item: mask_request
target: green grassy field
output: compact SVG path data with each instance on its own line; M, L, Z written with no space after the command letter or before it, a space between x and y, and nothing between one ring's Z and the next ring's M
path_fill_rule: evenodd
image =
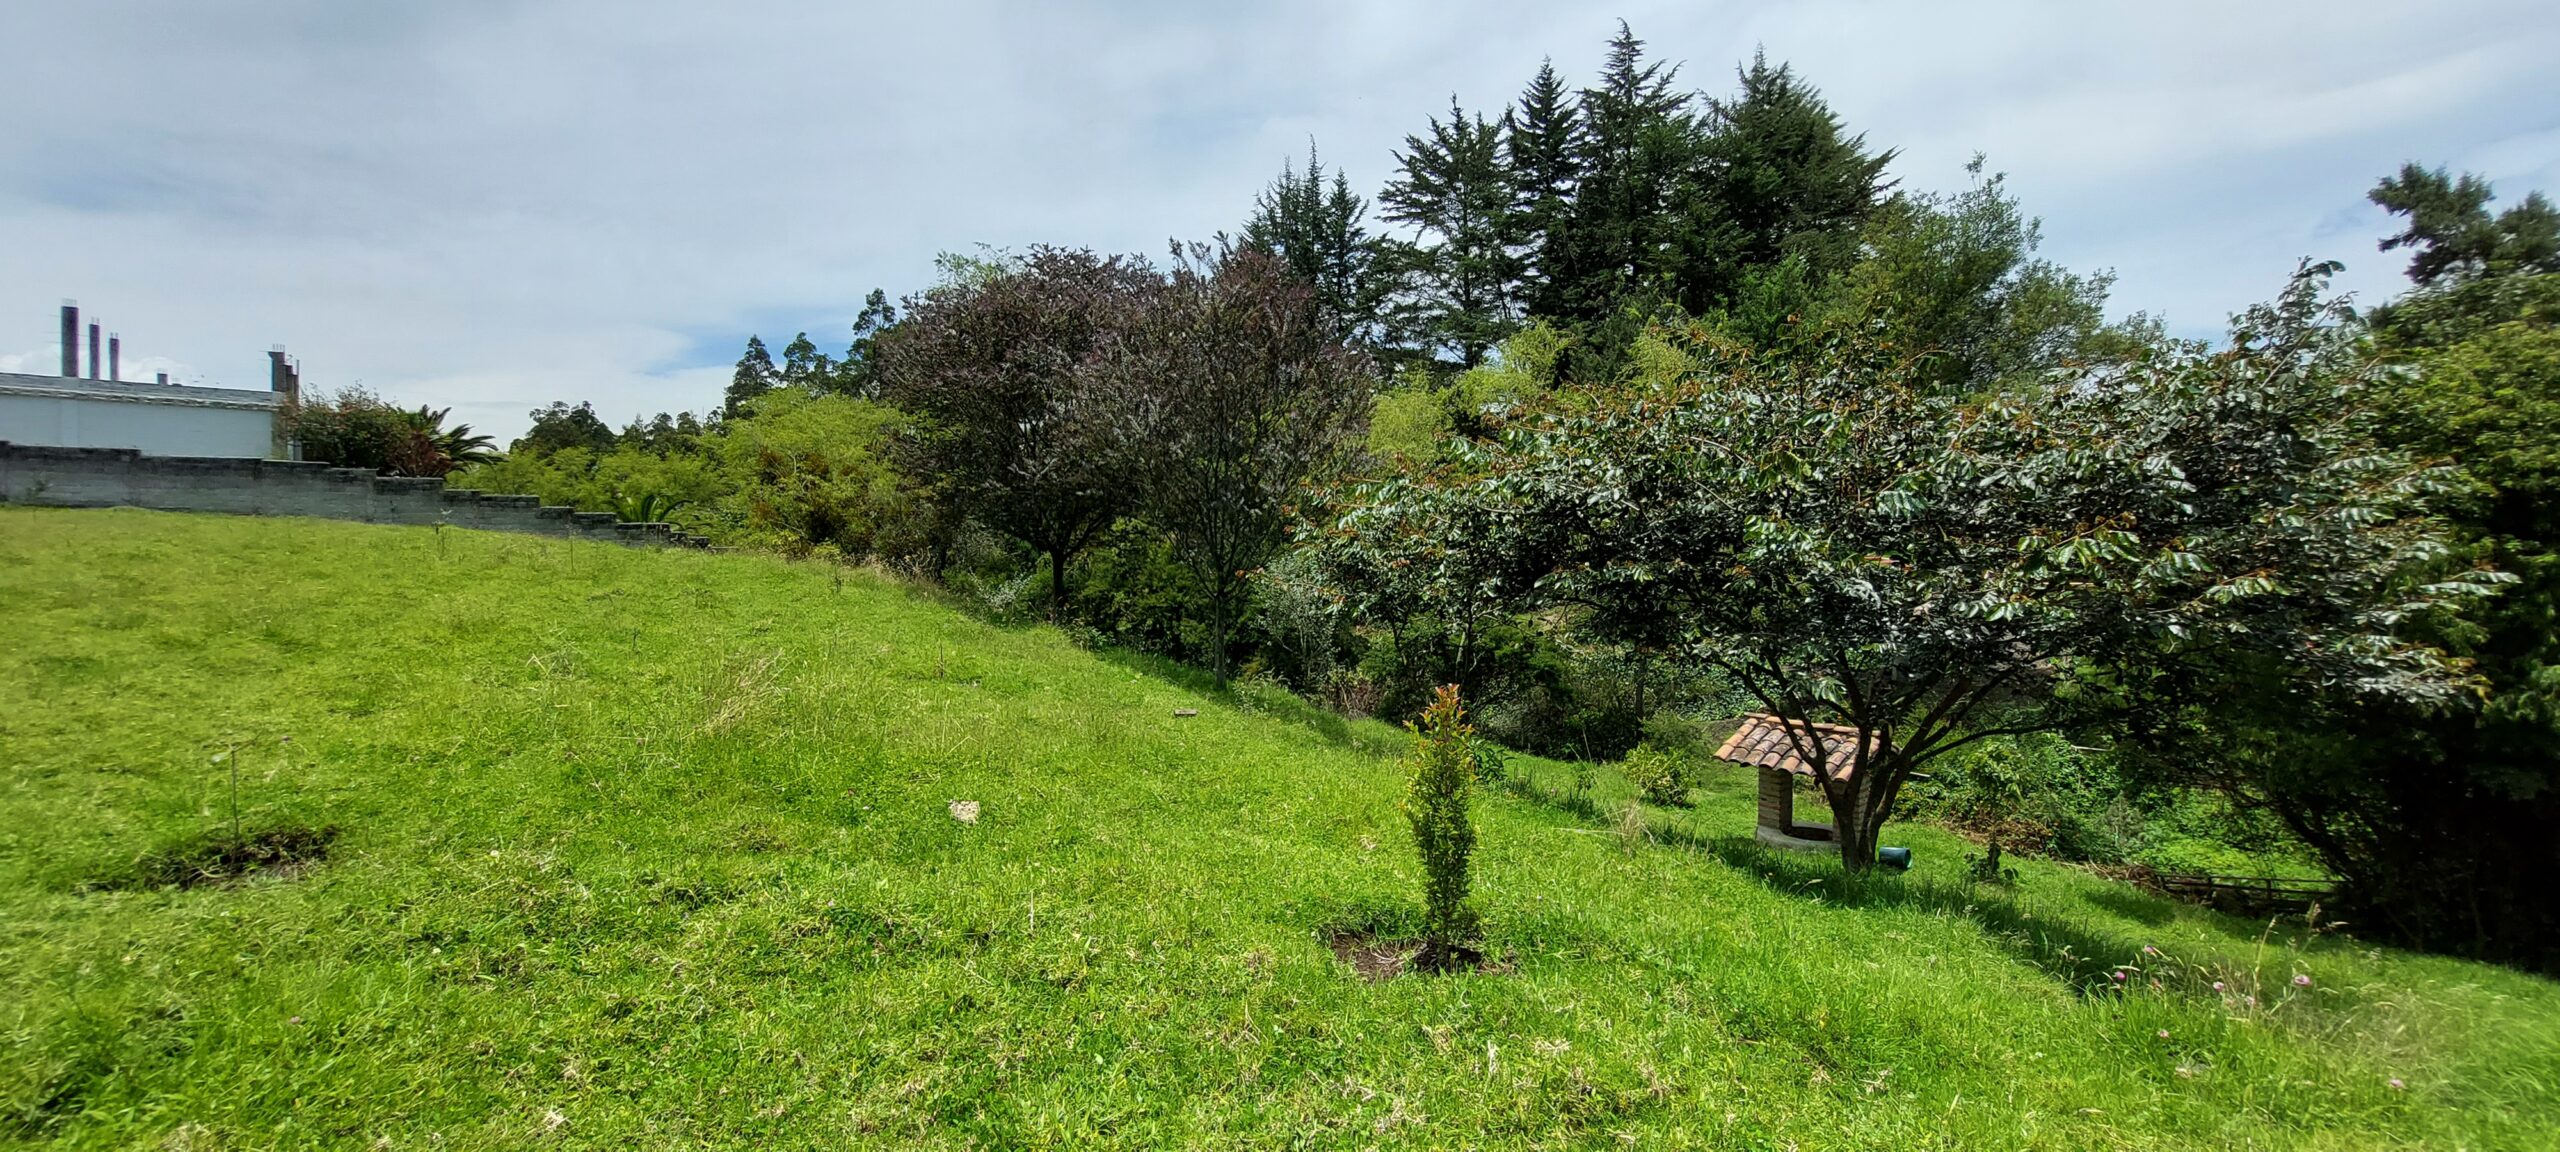
M1333 929L1394 930L1418 915L1418 873L1400 815L1395 732L1311 716L1265 693L1220 698L1149 663L1080 651L1046 628L996 629L885 580L771 559L335 523L0 508L0 771L0 1140L41 1146L210 1148L773 1147L2536 1148L2560 1134L2560 986L2501 970L2227 919L2034 861L2011 890L1962 885L1961 842L1927 827L1892 832L1920 854L1911 876L1848 885L1831 863L1749 850L1747 788L1729 778L1639 829L1619 819L1624 786L1604 774L1572 803L1569 766L1514 759L1524 782L1481 803L1478 890L1498 971L1364 983L1327 949ZM328 860L232 885L152 884L233 821L229 754L237 756L241 826L337 828ZM954 799L984 806L974 826L948 814Z

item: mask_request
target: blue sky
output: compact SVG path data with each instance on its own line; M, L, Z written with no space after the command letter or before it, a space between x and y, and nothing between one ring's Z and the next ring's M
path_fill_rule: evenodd
M127 376L261 387L267 346L287 344L314 386L361 384L510 436L550 399L591 399L610 419L711 404L749 331L777 345L801 328L837 348L865 291L923 286L938 251L1045 242L1147 252L1236 225L1255 191L1313 138L1367 192L1388 176L1390 150L1449 101L1496 108L1550 55L1572 81L1588 80L1622 16L1694 86L1720 93L1755 46L1800 68L1871 143L1902 150L1893 172L1910 189L1956 189L1977 150L2044 223L2045 255L2082 270L2114 269L2117 311L2149 310L2182 334L2209 335L2309 255L2347 261L2342 285L2371 300L2396 290L2401 260L2372 248L2387 226L2362 193L2408 158L2484 173L2509 197L2560 183L2560 9L2544 3L1326 4L1262 8L1168 4L678 4L469 0L405 7L324 0L147 3L10 4L0 20L0 370L53 370L56 304L69 296L126 337Z

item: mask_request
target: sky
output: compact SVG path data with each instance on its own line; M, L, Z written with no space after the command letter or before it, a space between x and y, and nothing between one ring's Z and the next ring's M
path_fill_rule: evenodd
M1451 101L1497 111L1548 57L1572 83L1590 82L1621 18L1693 88L1722 95L1755 49L1798 68L1871 145L1899 150L1890 173L1910 190L1958 190L1976 152L2043 223L2044 255L2078 270L2115 272L2114 312L2148 311L2179 335L2212 336L2234 311L2272 294L2304 256L2344 260L2339 286L2372 303L2399 290L2404 259L2374 250L2391 225L2363 194L2406 160L2482 173L2507 201L2560 181L2560 8L2534 2L1890 3L1351 3L1256 6L1178 3L662 4L639 0L453 0L407 6L322 0L7 4L0 35L0 371L56 372L57 306L68 297L125 339L125 377L260 389L269 346L286 345L311 389L361 385L404 405L431 404L506 441L550 400L591 400L608 420L714 405L750 332L777 348L799 330L836 351L871 287L900 295L931 283L936 253L1045 243L1147 253L1237 227L1258 190L1312 142L1368 194L1391 176L1394 149Z

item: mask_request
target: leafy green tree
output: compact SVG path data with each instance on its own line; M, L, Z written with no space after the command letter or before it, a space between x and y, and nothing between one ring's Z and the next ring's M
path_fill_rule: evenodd
M2468 687L2455 661L2396 627L2482 594L2493 577L2463 570L2407 581L2410 566L2445 555L2441 528L2424 514L2448 477L2375 446L2369 411L2376 374L2319 294L2326 268L2315 268L2241 322L2225 352L2176 347L2103 373L2047 377L1985 394L1939 387L1891 340L1858 329L1795 355L1773 356L1688 333L1689 369L1578 396L1480 446L1462 446L1459 467L1382 484L1370 500L1378 515L1403 519L1458 549L1482 549L1519 604L1581 613L1601 635L1659 644L1715 672L1783 719L1808 763L1830 763L1818 718L1854 728L1846 769L1821 779L1846 865L1866 869L1901 788L1917 768L1980 739L2094 722L2185 653L2252 654L2268 673L2370 699L2452 704Z
M1089 378L1089 394L1112 413L1111 458L1136 494L1138 514L1168 534L1198 582L1208 619L1210 668L1223 685L1228 675L1228 648L1251 587L1251 574L1281 546L1303 488L1330 476L1350 453L1371 396L1366 360L1343 344L1326 305L1280 257L1250 246L1218 254L1196 245L1187 256L1179 252L1169 279Z
M796 389L808 395L817 395L834 390L836 366L832 360L818 349L806 332L801 332L786 346L779 381L782 385Z
M875 398L879 390L877 347L882 334L898 322L897 310L882 289L874 288L870 292L853 326L853 339L844 356L837 364L830 390L861 398Z
M488 438L471 434L467 425L448 431L440 426L449 410L401 409L362 387L351 387L334 393L314 392L283 415L288 438L299 443L303 459L405 476L442 476L463 465L478 462L490 455Z
M2486 211L2487 183L2409 166L2377 187L2374 197L2408 219L2384 248L2417 247L2411 292L2371 313L2373 344L2394 368L2377 397L2382 440L2396 449L2458 466L2466 488L2443 508L2456 548L2447 565L2492 564L2516 580L2501 595L2419 623L2436 642L2472 662L2482 692L2461 708L2376 707L2354 698L2249 690L2245 667L2213 678L2225 704L2210 715L2172 717L2161 724L2164 760L2215 766L2214 781L2254 808L2272 811L2347 883L2343 912L2371 935L2560 973L2560 904L2550 900L2546 879L2560 862L2552 829L2560 824L2560 435L2560 277L2531 258L2535 196L2493 219Z
M722 415L733 419L743 414L748 403L776 387L782 379L760 336L751 335L724 397Z
M543 455L573 447L583 447L596 454L610 452L619 441L615 433L595 412L591 402L582 401L573 407L563 401L556 401L546 407L530 412L532 424L526 433L511 443L509 452L516 455Z
M2432 286L2448 276L2463 279L2519 273L2540 274L2560 272L2560 212L2538 191L2493 216L2487 208L2494 192L2490 183L2470 173L2453 178L2442 167L2431 170L2410 162L2395 176L2384 179L2369 194L2370 201L2406 219L2404 230L2382 242L2382 250L2413 249L2408 275L2418 286Z
M1123 466L1136 450L1113 420L1108 400L1085 385L1087 371L1126 340L1160 283L1145 261L1044 247L979 276L952 277L911 302L906 318L880 336L879 365L884 400L917 419L899 442L898 461L908 474L957 511L1022 542L1050 560L1053 605L1066 598L1068 566L1129 504L1132 486Z
M1416 229L1417 242L1402 248L1415 333L1428 349L1454 351L1460 368L1474 368L1513 325L1519 262L1513 251L1511 229L1514 223L1512 179L1503 162L1502 126L1479 115L1471 117L1453 100L1448 121L1432 117L1426 135L1408 136L1397 158L1399 173L1380 194L1386 219Z
M1292 273L1313 287L1336 332L1347 341L1374 342L1384 337L1379 311L1389 289L1388 270L1382 263L1380 241L1366 229L1367 202L1351 191L1346 176L1336 170L1329 181L1312 141L1304 173L1285 163L1283 172L1257 197L1254 210L1241 231L1240 244L1278 257Z
M1776 308L1816 317L1812 330L1831 324L1882 324L1904 346L1929 350L1921 370L1951 388L1983 388L2025 374L2131 354L2155 341L2147 317L2111 328L2103 316L2111 275L2083 276L2036 256L2040 223L2025 214L1998 174L1983 177L1980 156L1967 167L1974 182L1963 193L1900 196L1870 217L1864 230L1863 257L1819 289L1809 275L1799 276L1800 293L1777 292L1742 333L1767 348L1804 336L1787 333ZM1788 253L1779 267L1803 270L1812 260L1800 253ZM1769 284L1775 277L1746 278L1753 284ZM1747 311L1755 302L1746 297L1735 305Z

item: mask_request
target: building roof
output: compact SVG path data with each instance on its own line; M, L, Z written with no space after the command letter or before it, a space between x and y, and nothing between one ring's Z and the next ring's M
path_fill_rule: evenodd
M281 406L282 396L269 391L109 380L0 372L0 394L53 398L206 407L273 410Z
M1798 775L1819 778L1798 752L1785 724L1770 713L1745 715L1741 724L1716 752L1718 758L1751 766L1785 771ZM1832 778L1847 779L1854 766L1860 733L1854 728L1839 725L1797 722L1799 733L1808 726L1820 736Z

